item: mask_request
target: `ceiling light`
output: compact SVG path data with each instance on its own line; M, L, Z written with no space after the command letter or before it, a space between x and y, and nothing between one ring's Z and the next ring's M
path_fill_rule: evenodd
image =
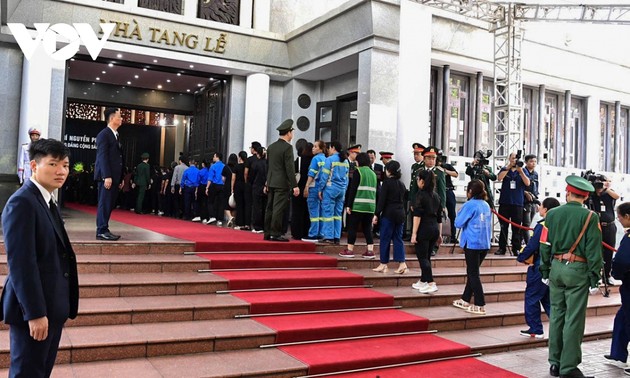
M116 92L117 93L119 93L118 89Z
M160 127L161 126L165 126L166 122L165 123L165 119L161 119L159 122Z
M187 92L190 92L192 90L188 89L187 88Z
M172 81L169 79L167 79L166 82L169 83Z
M127 85L131 85L131 81L127 81Z
M153 63L157 63L159 61L157 59L153 59Z
M94 81L93 83L92 81L92 85L95 85Z
M230 73L230 71L228 70L226 70L225 73Z
M181 73L177 73L177 76L181 76Z
M190 64L192 65L189 65L190 68L194 68L194 65Z
M146 73L147 69L148 68L143 68L143 72L144 70Z
M174 120L174 124L176 127L179 123L179 120L177 119Z
M201 87L204 85L200 83L196 84L199 86L197 87Z
M84 95L87 95L87 92L83 92Z
M138 75L134 75L134 78L137 79L140 77Z
M72 61L75 61L75 59L73 58L69 59Z
M117 54L117 58L119 58L119 59L123 57L122 54Z
M96 80L99 81L100 79L100 77L96 77Z
M102 71L102 74L106 74L106 71Z
M158 85L157 87L158 89L162 89L162 85Z
M113 67L115 65L113 63L109 63L108 65L109 67Z

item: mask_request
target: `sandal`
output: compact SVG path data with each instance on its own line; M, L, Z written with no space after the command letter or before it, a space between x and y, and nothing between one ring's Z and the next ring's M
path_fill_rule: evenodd
M484 307L482 306L472 305L465 311L474 314L482 315L486 315L486 312Z
M470 308L470 304L462 299L457 299L459 300L453 301L452 305L455 307L462 309L467 310Z

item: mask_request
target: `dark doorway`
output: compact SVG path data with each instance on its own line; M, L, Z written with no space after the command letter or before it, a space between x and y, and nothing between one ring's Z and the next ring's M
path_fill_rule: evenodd
M350 94L338 97L336 100L317 103L316 138L326 142L335 141L339 141L345 149L346 148L357 143L357 122L356 118L357 104L357 93L355 92Z

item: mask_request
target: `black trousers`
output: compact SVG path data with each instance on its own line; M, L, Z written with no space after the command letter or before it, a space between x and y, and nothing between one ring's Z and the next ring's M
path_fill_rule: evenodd
M523 210L523 206L500 204L498 213L504 217L519 225L522 225ZM514 255L518 254L521 247L521 229L512 226L512 239L511 237L512 252ZM507 244L507 239L509 223L502 220L500 220L500 226L501 230L499 238L499 249L506 250Z
M488 251L486 250L469 249L465 246L464 248L465 254L467 277L464 291L461 298L469 304L473 295L474 297L474 304L478 306L485 306L485 299L483 289L480 278L480 272L479 268L486 256Z
M415 246L415 250L416 256L419 262L421 270L421 281L428 283L434 281L432 273L432 268L430 260L432 251L437 241L437 238L427 240L417 240Z
M251 222L251 205L249 212L246 211L245 188L245 184L235 184L234 191L234 197L236 204L236 214L235 225L241 227L245 226L249 226ZM246 215L249 213L249 220Z
M374 214L372 213L351 212L346 218L347 224L347 229L348 245L354 245L356 241L356 238L359 225L360 223L362 226L362 231L366 239L366 243L369 245L373 244L372 226L372 222Z
M285 188L268 188L268 194L267 205L264 220L264 234L266 237L270 236L277 237L283 235L283 222L285 214L289 204L289 189Z
M197 188L197 204L198 214L202 220L209 219L208 208L208 197L205 192L206 185L199 185Z
M602 241L613 247L615 246L616 242L616 235L617 229L615 223L611 222L604 226L603 224L601 225L602 235ZM608 248L602 247L602 254L604 262L604 270L606 279L610 277L611 273L612 264L613 256L613 251L609 250Z
M29 327L27 322L17 325L14 324L10 325L10 352L11 362L8 376L12 378L16 377L40 378L49 377L52 371L57 354L59 344L63 328L62 324L49 324L48 337L42 341L36 341L30 335Z
M225 202L222 193L225 185L211 184L208 191L208 207L209 217L213 217L217 219L218 222L222 222L224 218Z
M254 196L252 186L250 183L245 183L244 190L244 220L245 224L243 225L249 226L253 224L253 218L254 220L253 211Z
M300 195L296 197L291 197L291 213L290 217L291 221L290 224L292 237L299 240L300 239L308 236L308 232L310 227L310 218L306 198L303 197L301 192Z
M253 199L252 206L252 224L253 230L264 230L264 221L267 204L268 196L262 193L254 193L252 199Z
M446 205L449 221L450 219L451 239L456 239L455 217L456 219L456 197L454 191L447 189L446 194Z

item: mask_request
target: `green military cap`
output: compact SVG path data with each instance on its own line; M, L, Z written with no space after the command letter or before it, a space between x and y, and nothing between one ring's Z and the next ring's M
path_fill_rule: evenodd
M594 188L592 184L587 180L579 176L574 175L566 176L567 189L566 187L567 192L570 192L584 197L588 196L590 192L594 192Z
M149 153L145 152L141 154L141 159L148 159L150 157Z
M284 121L275 129L278 130L280 132L285 132L293 130L292 126L294 122L293 121L292 119L288 119Z
M347 149L348 152L355 153L360 153L361 151L362 146L361 144L357 144L357 145L352 146Z

